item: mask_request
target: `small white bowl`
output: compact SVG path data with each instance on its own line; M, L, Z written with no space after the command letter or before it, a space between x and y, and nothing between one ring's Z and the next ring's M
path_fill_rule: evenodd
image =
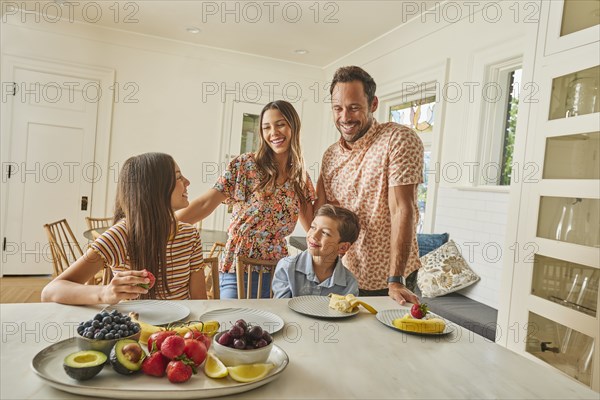
M141 335L141 329L140 331L130 336L118 339L92 339L86 338L76 333L76 340L81 351L82 350L94 350L99 351L109 356L112 348L113 348L117 341L127 339L138 341Z
M221 332L213 337L213 343L211 347L219 360L228 367L246 364L250 364L263 363L267 361L273 347L273 341L265 347L254 349L243 350L232 348L219 344L218 341L219 337L226 332Z

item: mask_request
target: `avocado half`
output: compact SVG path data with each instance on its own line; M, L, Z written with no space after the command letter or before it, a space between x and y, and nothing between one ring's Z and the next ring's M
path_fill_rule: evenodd
M114 370L120 374L129 375L140 370L145 357L145 353L141 345L137 341L129 339L124 339L116 342L115 346L112 349L110 355L110 362Z
M66 373L73 379L82 381L90 379L97 375L103 368L107 360L107 356L102 352L91 350L86 350L69 354L63 361L63 366Z

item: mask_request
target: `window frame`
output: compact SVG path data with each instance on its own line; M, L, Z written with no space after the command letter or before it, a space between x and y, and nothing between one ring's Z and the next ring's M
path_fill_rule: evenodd
M477 176L477 183L479 186L494 187L508 187L511 185L500 185L501 178L504 144L506 132L506 123L508 108L508 102L510 91L510 75L514 70L522 69L523 63L523 57L520 55L506 60L495 63L488 64L485 69L485 75L484 86L494 84L498 84L502 91L502 95L498 101L482 101L482 110L480 116L481 125L480 132L480 141L479 164ZM490 165L496 164L496 174L493 180L489 174ZM518 88L517 96L521 95Z

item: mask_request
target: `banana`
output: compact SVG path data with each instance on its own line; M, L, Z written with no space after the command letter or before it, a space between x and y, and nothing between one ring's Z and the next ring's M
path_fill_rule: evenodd
M445 321L439 318L419 319L414 318L408 314L405 314L402 318L398 318L392 321L393 325L397 328L406 331L421 333L440 333L444 331L445 327Z
M373 314L377 314L377 311L373 307L366 303L358 299L352 294L344 295L346 296L335 294L329 294L330 299L329 307L339 311L349 313L354 311L361 305Z
M155 326L144 322L139 319L139 314L135 312L130 312L129 315L133 322L139 323L141 330L141 334L139 340L140 343L147 344L149 336L157 332L167 330L174 330L178 335L183 336L188 332L192 330L197 330L211 336L218 332L220 325L218 321L208 321L204 322L200 321L193 321L185 323L181 323L164 327Z

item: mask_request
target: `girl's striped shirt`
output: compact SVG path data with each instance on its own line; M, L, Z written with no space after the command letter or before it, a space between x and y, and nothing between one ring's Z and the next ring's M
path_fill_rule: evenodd
M160 299L171 300L183 300L191 298L189 289L191 274L200 270L203 263L202 245L198 231L190 224L178 222L178 229L175 237L168 241L166 256L167 267L166 271L167 283L171 293L165 293ZM89 246L102 257L106 265L116 272L130 269L127 247L127 237L126 220L121 220L106 231ZM161 295L157 291L157 296Z

